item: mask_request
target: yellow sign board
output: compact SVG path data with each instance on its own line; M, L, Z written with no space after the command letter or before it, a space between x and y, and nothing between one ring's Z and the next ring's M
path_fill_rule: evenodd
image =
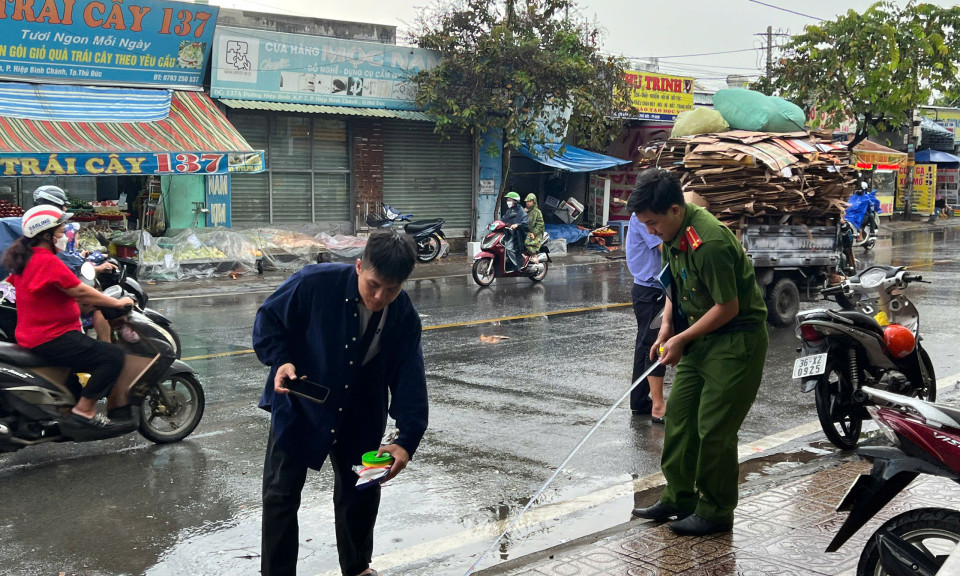
M912 212L927 215L933 214L937 177L937 166L933 164L916 164L914 168L913 181ZM907 168L902 165L898 177L898 192L895 207L896 211L904 211L904 196L906 189L906 180Z
M648 120L672 121L681 112L692 109L694 105L694 78L673 76L637 71L626 71L625 75L630 91L630 101L638 110L638 118Z

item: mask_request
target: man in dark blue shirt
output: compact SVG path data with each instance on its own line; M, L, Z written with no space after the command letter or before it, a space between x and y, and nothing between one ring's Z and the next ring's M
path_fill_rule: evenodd
M318 470L329 455L335 476L334 501L336 537L342 574L346 576L377 574L369 567L373 549L373 532L380 500L380 486L357 490L357 476L350 468L361 463L361 456L367 451L389 452L395 461L385 482L401 472L418 447L427 426L428 410L419 315L401 286L414 268L417 247L411 237L389 228L373 232L357 265L325 264L309 265L289 278L260 307L254 324L253 345L259 359L271 368L259 406L272 414L264 467L261 575L266 576L295 575L299 544L297 513L308 468ZM285 382L303 377L330 389L323 404L289 394ZM395 419L399 433L394 443L381 447L388 414Z

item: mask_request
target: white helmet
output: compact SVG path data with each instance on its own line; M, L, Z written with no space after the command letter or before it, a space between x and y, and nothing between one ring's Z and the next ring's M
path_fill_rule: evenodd
M22 227L24 236L28 238L33 238L44 231L56 228L73 216L73 213L64 212L55 207L46 205L41 205L29 209L22 217Z
M51 204L63 208L67 205L68 201L66 193L59 187L52 185L46 185L37 188L33 193L34 205L47 204Z

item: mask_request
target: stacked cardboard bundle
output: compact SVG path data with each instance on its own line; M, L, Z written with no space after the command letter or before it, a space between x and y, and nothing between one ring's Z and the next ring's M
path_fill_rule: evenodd
M732 131L724 133L675 138L667 141L656 158L651 159L649 164L680 173L684 191L693 202L705 206L731 229L738 230L746 220L770 223L820 225L835 224L846 205L845 200L854 189L855 177L847 147L806 132L784 133L765 133L741 131Z

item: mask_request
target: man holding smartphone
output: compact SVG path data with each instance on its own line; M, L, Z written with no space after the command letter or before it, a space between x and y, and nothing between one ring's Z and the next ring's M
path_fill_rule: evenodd
M361 455L371 450L392 455L394 462L386 482L403 470L417 448L427 427L428 407L419 315L402 287L416 263L416 245L411 237L390 228L371 233L361 259L354 264L315 264L298 271L268 297L256 315L252 343L259 359L271 368L259 406L272 414L264 466L261 575L266 576L295 575L300 541L297 514L308 468L319 470L328 456L335 475L334 502L336 537L342 576L378 575L370 566L373 548L373 533L380 500L380 486L358 491L352 467L361 463ZM380 447L389 414L396 420L399 433L394 443Z

